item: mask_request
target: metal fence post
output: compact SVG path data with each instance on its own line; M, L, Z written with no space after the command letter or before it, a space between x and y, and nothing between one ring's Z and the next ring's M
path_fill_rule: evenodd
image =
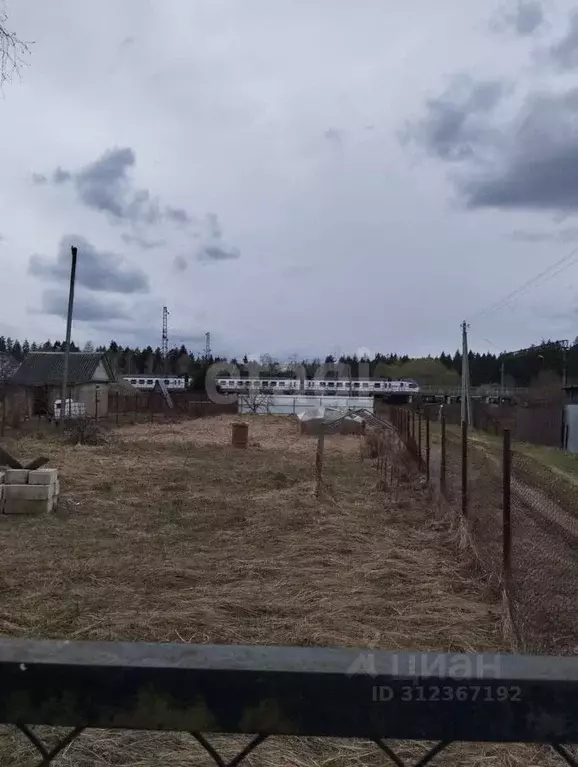
M504 582L507 592L509 590L511 578L511 550L512 546L511 527L511 441L509 429L504 429L503 434L503 574Z
M468 480L468 423L464 420L462 423L462 454L461 477L461 500L462 514L465 518L467 515L468 501L468 490L467 486Z
M319 431L316 455L315 468L315 493L316 497L320 496L322 485L323 464L324 450L324 440L325 432L323 423L321 422Z
M426 409L425 414L426 431L425 435L426 439L426 478L429 484L430 478L430 452L431 448L430 443L430 425L429 410Z
M443 495L446 491L446 418L445 413L442 412L441 421L441 444L440 467L440 489Z

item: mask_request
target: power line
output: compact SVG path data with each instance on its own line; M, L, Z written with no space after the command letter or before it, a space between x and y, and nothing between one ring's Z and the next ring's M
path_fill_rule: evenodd
M498 309L503 308L516 299L525 294L534 287L545 282L563 271L578 261L578 248L576 248L552 264L546 269L528 280L518 287L489 306L473 315L470 319L480 318Z

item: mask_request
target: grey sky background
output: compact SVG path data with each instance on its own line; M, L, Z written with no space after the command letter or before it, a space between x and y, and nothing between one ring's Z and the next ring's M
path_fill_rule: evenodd
M359 349L416 355L457 349L461 320L471 318L471 344L476 350L518 348L543 339L578 336L578 263L565 262L566 269L502 309L475 316L578 246L578 16L569 0L494 2L347 0L171 0L13 1L7 7L11 28L35 45L21 79L6 85L0 107L2 134L0 188L0 334L38 339L63 337L70 244L79 247L78 286L73 336L79 341L159 344L162 306L170 306L170 341L198 350L210 329L215 353L231 354L315 355Z

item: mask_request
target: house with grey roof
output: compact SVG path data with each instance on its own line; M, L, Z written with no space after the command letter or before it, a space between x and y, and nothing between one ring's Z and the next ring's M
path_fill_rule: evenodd
M26 392L28 415L42 415L54 413L54 401L61 398L61 388L64 369L64 352L41 351L29 353L10 379L10 386ZM66 397L84 404L88 416L105 416L108 411L109 389L116 379L108 357L104 352L73 352L69 353L68 382Z

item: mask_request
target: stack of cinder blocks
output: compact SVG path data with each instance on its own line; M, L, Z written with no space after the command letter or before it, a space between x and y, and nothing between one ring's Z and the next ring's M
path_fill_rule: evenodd
M35 470L0 468L0 513L7 514L24 514L35 515L52 512L58 504L59 488L58 473L57 469L43 469Z

